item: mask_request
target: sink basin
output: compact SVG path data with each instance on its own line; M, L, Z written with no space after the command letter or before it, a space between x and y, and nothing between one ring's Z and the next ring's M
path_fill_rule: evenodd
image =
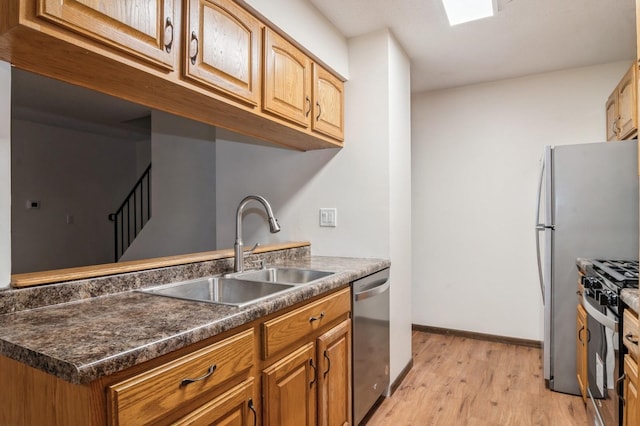
M268 267L268 268L240 273L234 276L247 280L251 280L274 283L287 284L305 284L334 274L334 272L321 271L317 270L282 267Z
M168 284L140 291L146 293L195 301L201 301L236 306L240 307L257 302L295 287L291 285L269 282L263 282L252 280L246 280L237 278L209 277L172 284Z

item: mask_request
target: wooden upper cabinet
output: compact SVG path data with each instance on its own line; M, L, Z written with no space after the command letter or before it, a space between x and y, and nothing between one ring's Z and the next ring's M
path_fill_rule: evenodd
M313 64L313 116L312 127L314 131L318 132L341 141L344 139L344 83L319 65Z
M637 90L638 86L636 66L635 62L627 71L617 85L609 97L606 103L606 131L607 141L620 140L634 138L637 134L637 119L638 103Z
M282 37L270 29L265 27L264 34L264 43L263 110L299 125L305 128L309 128L309 116L311 112L311 62L308 56Z
M609 97L606 103L606 141L614 141L618 139L618 120L617 97L617 88Z
M618 138L623 139L632 136L637 129L637 116L636 89L637 85L636 76L636 66L634 63L625 74L617 87L618 93L618 109L620 134Z
M173 70L175 65L175 31L174 0L140 0L118 1L88 0L37 0L37 16L93 40L131 55L166 70Z
M257 107L260 97L260 79L259 81L261 25L260 21L232 1L224 0L188 0L187 22L184 35L185 53L184 58L185 62L184 71L185 78L193 80L218 92Z

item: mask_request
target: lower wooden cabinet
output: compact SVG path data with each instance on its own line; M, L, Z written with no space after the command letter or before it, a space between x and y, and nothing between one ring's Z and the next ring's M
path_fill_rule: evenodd
M106 425L148 425L302 426L307 425L342 426L351 424L351 290L346 287L302 305L254 321L224 335L161 357L84 385L77 385L0 355L0 373L4 380L0 390L0 424L27 426L65 425L101 426Z
M640 334L640 325L638 319L638 315L626 308L623 312L623 322L622 339L623 345L627 352L624 356L624 365L623 416L623 425L628 426L637 426L640 422L640 402L638 399L639 377L638 370L638 363L640 356L640 352L638 342L638 338Z
M351 320L347 319L324 334L317 339L318 374L318 426L351 425L352 421L351 374L351 355L352 351L351 344Z
M228 391L174 423L174 425L184 426L189 425L197 426L204 425L247 426L257 425L258 415L254 402L256 391L255 383L253 377L243 383Z
M347 319L315 339L290 353L263 372L264 419L262 423L266 426L299 426L308 425L331 426L352 425L351 370L351 320Z
M315 360L314 343L308 343L280 360L263 372L264 413L263 426L295 426L314 425L316 414L317 374L317 364Z
M253 328L180 358L107 387L108 418L110 425L122 425L162 423L178 416L184 411L191 412L198 407L199 402L206 394L215 395L222 385L248 377L254 362L254 337ZM223 398L229 395L223 394Z
M638 412L640 405L638 399L638 363L632 359L630 355L626 355L624 359L624 385L623 424L625 426L638 426L640 419L640 415Z
M582 305L577 305L576 339L576 372L578 383L583 400L586 404L588 397L587 389L588 389L587 361L587 343L588 339L587 322L587 313Z
M344 289L265 322L262 326L263 344L263 357L270 366L263 371L264 416L263 421L264 426L297 425L343 426L352 424L351 371L351 327L350 312L351 294L350 289Z

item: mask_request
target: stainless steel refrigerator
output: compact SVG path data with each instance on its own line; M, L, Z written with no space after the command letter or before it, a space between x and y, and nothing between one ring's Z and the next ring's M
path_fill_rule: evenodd
M576 373L576 338L577 278L576 258L638 259L638 184L637 141L628 141L545 147L541 169L537 204L536 235L540 284L544 306L544 327L543 360L544 379L551 390L579 395Z

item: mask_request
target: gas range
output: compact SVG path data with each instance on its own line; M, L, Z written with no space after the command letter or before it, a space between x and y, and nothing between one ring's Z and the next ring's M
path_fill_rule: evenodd
M585 275L582 280L585 292L594 305L596 303L603 307L609 307L617 314L618 309L619 295L623 288L638 288L638 280L639 262L636 260L610 260L594 259L586 266Z
M627 287L638 288L638 276L639 262L634 260L592 260L592 267L601 275L621 288Z
M593 419L592 425L611 426L622 424L622 404L617 385L622 379L623 352L618 349L623 347L621 340L620 319L621 308L620 293L625 288L638 288L638 268L639 264L637 260L620 260L592 259L583 261L586 266L583 270L582 282L584 289L580 303L586 312L586 318L577 334L577 338L582 344L581 359L586 360L586 372L582 371L586 380L589 400L586 405L589 419Z

